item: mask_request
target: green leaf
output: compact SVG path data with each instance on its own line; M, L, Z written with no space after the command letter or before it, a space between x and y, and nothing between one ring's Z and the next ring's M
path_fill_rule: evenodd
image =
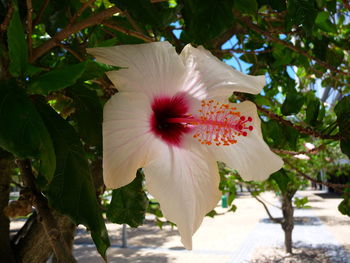
M318 123L317 122L320 106L320 102L319 100L315 98L310 100L307 105L305 122L309 124L310 125L314 126Z
M282 114L288 116L286 115L296 114L299 112L304 103L304 99L305 100L303 95L299 93L289 92L287 95L285 100L282 105L281 110Z
M319 12L315 20L315 24L321 29L327 32L336 33L337 31L337 29L335 25L329 20L329 16L330 16L329 12L323 11L321 12Z
M330 64L335 67L337 67L343 62L344 58L344 53L342 49L338 48L334 48L330 49L327 49L326 57L326 61Z
M339 101L334 109L335 112L337 116L337 123L339 127L339 131L342 136L344 137L341 141L340 143L341 151L345 154L350 158L350 117L349 119L350 113L350 96L346 96Z
M39 94L46 95L53 91L56 91L71 86L81 77L84 72L86 68L86 61L78 64L65 66L61 68L54 69L49 72L42 75L36 79L33 80L29 85L28 91L33 94Z
M288 11L287 16L285 21L289 23L292 22L292 24L299 26L299 25L303 25L303 29L305 30L308 35L310 35L314 26L315 21L317 14L316 4L315 0L289 0L288 3ZM291 27L291 25L288 26Z
M37 102L36 106L44 121L53 139L56 155L56 171L53 179L47 190L47 195L51 206L62 213L70 216L76 224L83 224L91 231L91 235L99 253L105 258L106 249L110 246L108 235L100 207L96 197L89 166L86 154L78 136L71 125L57 114L51 107L42 102Z
M184 20L185 24L186 30L182 32L181 36L181 40L185 42L193 42L199 44L203 44L211 42L221 34L227 31L234 23L234 19L231 9L232 11L233 4L232 0L223 0L219 2L210 0L184 0L184 6L182 10L182 16Z
M148 204L148 200L146 195L143 190L142 184L143 178L139 173L134 180L129 184L113 191L112 196L112 200L108 208L107 213L107 217L111 222L121 224L125 223L132 227L136 227L143 224L144 219Z
M274 173L270 176L270 179L274 180L277 184L282 193L286 193L288 189L288 185L291 180L290 178L283 168L278 171Z
M339 204L338 209L343 215L345 215L350 216L350 198L346 198Z
M11 153L20 158L39 158L40 160L39 173L45 177L49 181L51 180L55 171L55 154L51 138L40 116L29 98L28 98L23 89L19 88L15 81L1 81L0 86L0 146Z
M118 70L121 67L112 66L104 64L89 60L88 60L84 62L85 64L85 69L83 73L79 79L79 81L82 81L94 79L100 77L104 75L106 71Z
M234 8L241 12L241 13L252 14L256 14L258 9L258 4L256 0L235 0L234 3Z
M25 37L23 26L20 18L19 11L17 5L13 3L14 7L14 11L8 27L7 34L10 63L9 67L9 71L12 76L16 77L24 75L28 62L28 49Z
M75 107L75 112L73 116L77 122L79 133L81 136L88 144L102 147L102 126L103 110L101 105L100 100L95 91L89 89L85 86L74 86L69 89L70 98L71 96Z

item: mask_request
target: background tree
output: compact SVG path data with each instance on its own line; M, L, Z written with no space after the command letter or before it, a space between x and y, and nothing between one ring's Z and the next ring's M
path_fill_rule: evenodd
M81 223L87 226L102 258L109 244L99 196L105 191L101 177L101 129L103 104L116 91L103 73L111 69L95 62L86 53L86 47L132 44L164 40L171 42L179 52L188 43L204 46L221 59L234 61L235 66L253 75L266 75L268 82L261 95L244 97L240 94L233 94L231 101L250 99L260 110L265 141L286 159L286 168L295 170L297 175L314 181L318 179L307 162L295 159L295 155L319 156L316 167L323 167L330 163L326 156L340 148L345 155L350 156L350 134L349 59L350 6L347 0L222 0L218 1L204 0L133 0L75 0L71 1L43 0L0 0L0 167L0 195L1 255L3 261L44 262L53 252L58 262L74 262L71 252L74 226ZM113 191L111 203L107 207L107 216L112 222L125 223L136 226L142 222L148 202L142 188L142 171L130 186ZM32 205L36 208L19 233L10 241L8 216L27 215ZM350 197L345 185L333 183L333 187L344 193L344 199L339 208L342 213L350 215ZM19 199L7 206L10 184L22 188ZM304 142L316 144L316 149L304 150ZM336 159L345 158L339 154ZM127 194L127 199L119 198ZM157 205L152 201L152 209Z

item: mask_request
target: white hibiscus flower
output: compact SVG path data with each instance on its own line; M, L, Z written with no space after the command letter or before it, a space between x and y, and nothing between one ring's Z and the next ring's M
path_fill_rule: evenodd
M97 61L103 63L124 68L106 73L119 91L106 104L104 110L103 133L103 172L105 185L110 188L119 188L131 182L135 177L137 169L143 168L147 190L159 201L164 217L177 224L182 242L187 249L192 249L192 236L201 224L204 216L216 206L221 195L218 188L219 180L217 161L222 161L239 172L244 180L263 180L282 167L283 161L271 151L262 138L259 118L254 103L248 102L235 104L227 102L227 98L235 91L258 94L266 82L264 76L249 76L237 71L220 61L204 48L197 48L187 45L179 56L168 42L153 43L88 49L89 53L95 56Z

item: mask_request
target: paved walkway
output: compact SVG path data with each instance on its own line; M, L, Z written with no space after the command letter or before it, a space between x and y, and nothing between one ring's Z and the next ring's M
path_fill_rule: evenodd
M241 263L249 261L256 248L264 246L283 246L283 232L280 226L272 223L267 220L265 211L259 203L247 195L243 195L234 201L238 208L235 213L227 213L211 218L206 218L193 239L194 249L189 251L183 249L176 230L168 226L161 230L150 221L146 221L145 225L136 229L128 228L128 248L121 248L121 227L113 224L108 224L108 228L111 238L112 246L108 251L109 262L128 263L126 262L157 263ZM332 196L322 195L321 192L304 191L297 194L301 196L308 196L312 209L299 209L294 212L298 220L293 233L293 241L296 246L304 245L328 248L332 262L343 263L350 262L350 218L341 215L337 210L337 206L341 200ZM103 262L97 253L88 234L80 227L75 244L75 255L79 262ZM263 197L271 203L277 204L277 200L271 194L267 194ZM272 213L277 217L281 216L281 210L270 206ZM217 207L217 212L225 212L223 208Z

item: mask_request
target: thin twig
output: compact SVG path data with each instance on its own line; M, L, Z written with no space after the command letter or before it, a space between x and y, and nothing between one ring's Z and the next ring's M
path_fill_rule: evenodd
M14 7L12 1L7 2L9 3L7 13L3 22L0 26L0 30L1 32L5 32L7 29L9 24L12 17L13 11L14 13Z
M130 15L127 11L124 11L124 14L126 18L131 25L134 29L136 31L140 33L142 33L143 32L136 22Z
M69 26L70 26L80 17L87 7L91 6L96 0L90 0L86 2L85 2L69 21Z
M285 120L283 117L276 114L258 105L257 106L258 110L270 118L276 120L283 125L291 127L298 131L299 133L308 135L312 136L316 138L326 139L339 140L342 138L339 134L333 135L324 134L317 131L309 127L304 127L300 125L297 125L292 122L288 120Z
M32 28L33 30L32 23L32 15L33 11L32 4L32 0L26 0L27 8L27 36L28 46L29 56L29 60L31 60L32 56Z
M47 7L49 3L49 0L45 0L45 1L41 7L37 16L33 23L33 26L37 25L37 23L38 25L40 21L43 15L43 14Z
M258 26L252 23L250 18L246 17L243 17L240 13L233 9L233 13L237 19L238 19L245 25L254 31L262 35L263 35L270 40L277 43L281 44L294 51L312 60L313 60L322 66L329 69L334 72L342 75L349 76L350 76L350 72L346 72L341 70L339 70L335 67L311 55L306 51L290 43L272 35L271 33L266 31L262 29Z
M300 152L287 150L282 149L272 148L271 150L276 153L281 154L291 155L308 154L316 154L320 151L324 149L325 149L325 145L323 144L319 146L313 149L312 149L305 151L298 151Z
M250 189L248 187L248 190L253 198L255 199L262 204L265 210L268 215L269 219L274 222L277 223L281 224L282 222L282 220L277 218L274 218L268 208L266 204L256 196L253 194L252 193Z
M50 208L49 208L47 199L45 198L37 187L35 182L35 178L32 169L30 160L26 159L27 160L17 160L17 163L20 170L24 186L28 188L33 196L33 203L38 213L40 220L47 235L54 252L59 263L60 262L64 262L71 263L76 262L70 251L66 245L60 231L56 221L51 212Z
M336 184L327 182L319 181L307 175L299 169L292 164L287 158L283 158L284 162L292 169L298 173L299 175L312 182L318 184L322 184L326 186L330 187L340 192L343 192L343 190L341 189L350 188L350 186L349 185L341 184Z
M33 50L33 56L30 62L33 62L40 57L53 48L57 46L59 42L70 36L72 34L80 31L88 27L99 24L105 19L112 16L116 13L121 13L120 9L116 7L111 7L91 16L84 20L78 22L70 26L65 28L59 32L52 38L40 46Z
M101 23L105 26L118 31L126 34L130 36L131 36L144 40L146 42L153 42L156 41L152 38L144 35L138 32L122 27L118 25L112 24L105 22Z
M309 135L314 137L324 139L341 140L342 138L343 137L339 134L332 135L326 134L324 134L309 127L304 127L300 125L295 124L292 122L283 118L283 117L274 113L267 109L262 107L262 106L255 104L258 110L262 113L267 116L271 119L278 121L281 124L285 126L291 127L298 131L299 133ZM244 94L239 93L235 93L236 96L241 100L245 100L246 98Z
M75 51L66 45L62 44L63 43L58 43L58 46L66 50L74 56L78 61L83 62L84 60L85 59L81 56Z

